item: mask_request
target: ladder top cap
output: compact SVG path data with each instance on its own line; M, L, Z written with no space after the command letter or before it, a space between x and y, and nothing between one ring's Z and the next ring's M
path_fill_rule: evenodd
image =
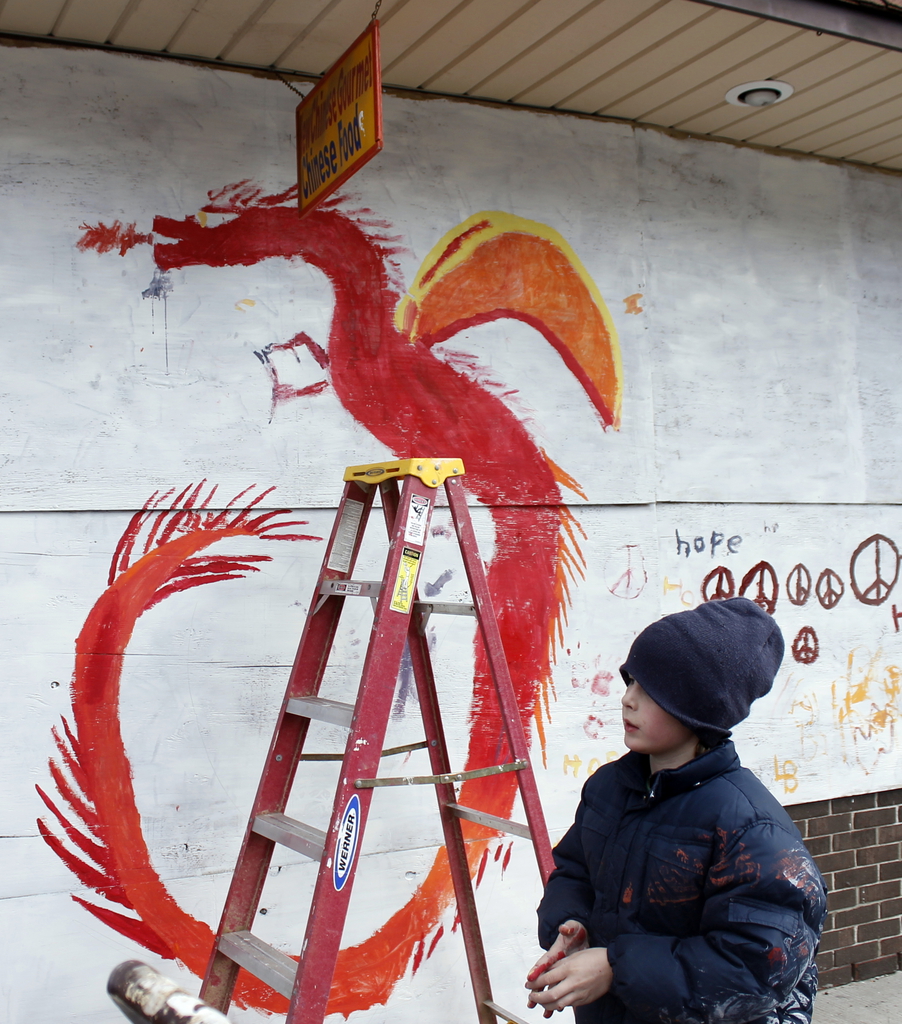
M375 484L393 477L416 476L429 487L437 487L444 483L447 478L465 475L463 460L455 458L420 457L356 466L347 467L343 479L360 483Z

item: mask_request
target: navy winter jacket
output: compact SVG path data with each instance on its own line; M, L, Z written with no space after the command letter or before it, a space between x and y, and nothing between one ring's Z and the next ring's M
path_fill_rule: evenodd
M810 1019L817 978L814 959L826 911L824 882L786 812L753 774L742 767L729 739L681 767L656 773L649 792L647 756L632 752L596 771L586 783L574 823L554 851L556 865L539 908L539 941L546 949L556 940L559 925L571 918L586 925L591 946L607 947L614 980L608 995L576 1011L577 1024L635 1024L639 1022L678 1022L682 1024L804 1024Z

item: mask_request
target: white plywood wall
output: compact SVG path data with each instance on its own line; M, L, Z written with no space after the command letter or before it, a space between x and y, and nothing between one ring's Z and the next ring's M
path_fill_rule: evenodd
M785 803L898 786L902 592L899 588L901 363L897 357L901 179L574 118L387 97L385 149L316 229L290 222L295 97L279 82L182 65L69 50L5 48L0 69L3 408L0 435L0 567L6 610L0 629L5 679L0 771L6 796L0 851L0 899L6 911L0 1005L10 1022L118 1021L104 979L119 960L144 958L197 990L197 950L172 961L147 950L215 925L347 465L406 450L465 457L478 533L511 638L534 627L543 642L512 654L539 721L528 715L541 790L555 838L566 827L589 769L621 752L618 669L635 634L652 619L732 589L769 604L788 641L776 688L735 732L744 760ZM373 962L372 941L427 882L439 839L429 794L406 793L372 816L345 940L362 951L343 960L338 979L370 979L338 1006L359 1021L465 1018L472 1013L454 912L441 902L384 963ZM498 1000L522 1013L522 972L536 958L532 912L540 892L528 848L493 842L479 889ZM525 237L569 266L572 309L600 309L587 378L609 354L622 393L617 420L606 425L584 384L548 341L560 281L515 248ZM426 309L439 291L417 275L475 224L501 247L471 251L446 307L469 321L430 347L393 314L407 292ZM431 627L454 748L463 762L475 723L472 628L458 620ZM280 862L259 934L295 951L312 869L290 856ZM467 596L442 510L421 577L448 600ZM370 629L365 607L346 622L326 684L336 697L350 690ZM199 586L187 587L184 560L163 572L159 602L141 590L177 537L190 537ZM296 801L315 824L328 815L333 778L312 771ZM418 709L402 676L390 729L399 744L418 738ZM258 512L287 508L268 528L215 534L255 501ZM496 269L495 302L522 318L478 316L475 294ZM380 573L378 533L363 557L370 574ZM147 861L135 877L121 866L137 850ZM206 508L192 517L164 514L189 502ZM79 851L62 819L95 843ZM158 512L138 527L132 515L150 501ZM569 563L569 601L555 599ZM326 730L316 741L337 750L342 740ZM203 518L234 501L230 518ZM253 1004L234 1019L261 1019Z

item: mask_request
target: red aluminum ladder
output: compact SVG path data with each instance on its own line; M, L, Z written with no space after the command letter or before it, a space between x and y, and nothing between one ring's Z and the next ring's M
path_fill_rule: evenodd
M465 470L460 459L422 458L347 468L345 486L272 740L200 996L216 1009L226 1011L241 967L290 1000L287 1024L321 1024L325 1015L362 838L374 788L416 782L434 784L480 1024L520 1020L493 1001L460 819L532 840L543 884L554 865L524 732L461 480ZM449 760L425 630L430 613L474 613L481 633L512 761L454 773ZM300 957L297 961L250 933L276 843L320 862ZM311 719L347 726L349 732L329 826L325 833L284 814ZM377 778L384 740L405 643L409 649L424 726L425 742L434 775L411 779ZM415 587L439 486L444 486L469 583L472 605L420 602ZM344 604L349 596L371 597L376 609L355 706L318 695ZM516 771L526 825L458 805L454 784L472 777ZM352 573L378 486L390 542L382 582L352 580Z

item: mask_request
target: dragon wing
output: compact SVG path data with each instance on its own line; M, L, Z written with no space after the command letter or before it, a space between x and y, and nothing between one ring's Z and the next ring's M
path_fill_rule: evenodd
M433 346L467 327L503 318L514 318L534 326L556 350L587 393L605 427L619 427L622 373L616 330L602 296L573 249L557 231L543 224L500 211L478 212L446 234L429 253L408 292L397 308L396 325L412 342Z

